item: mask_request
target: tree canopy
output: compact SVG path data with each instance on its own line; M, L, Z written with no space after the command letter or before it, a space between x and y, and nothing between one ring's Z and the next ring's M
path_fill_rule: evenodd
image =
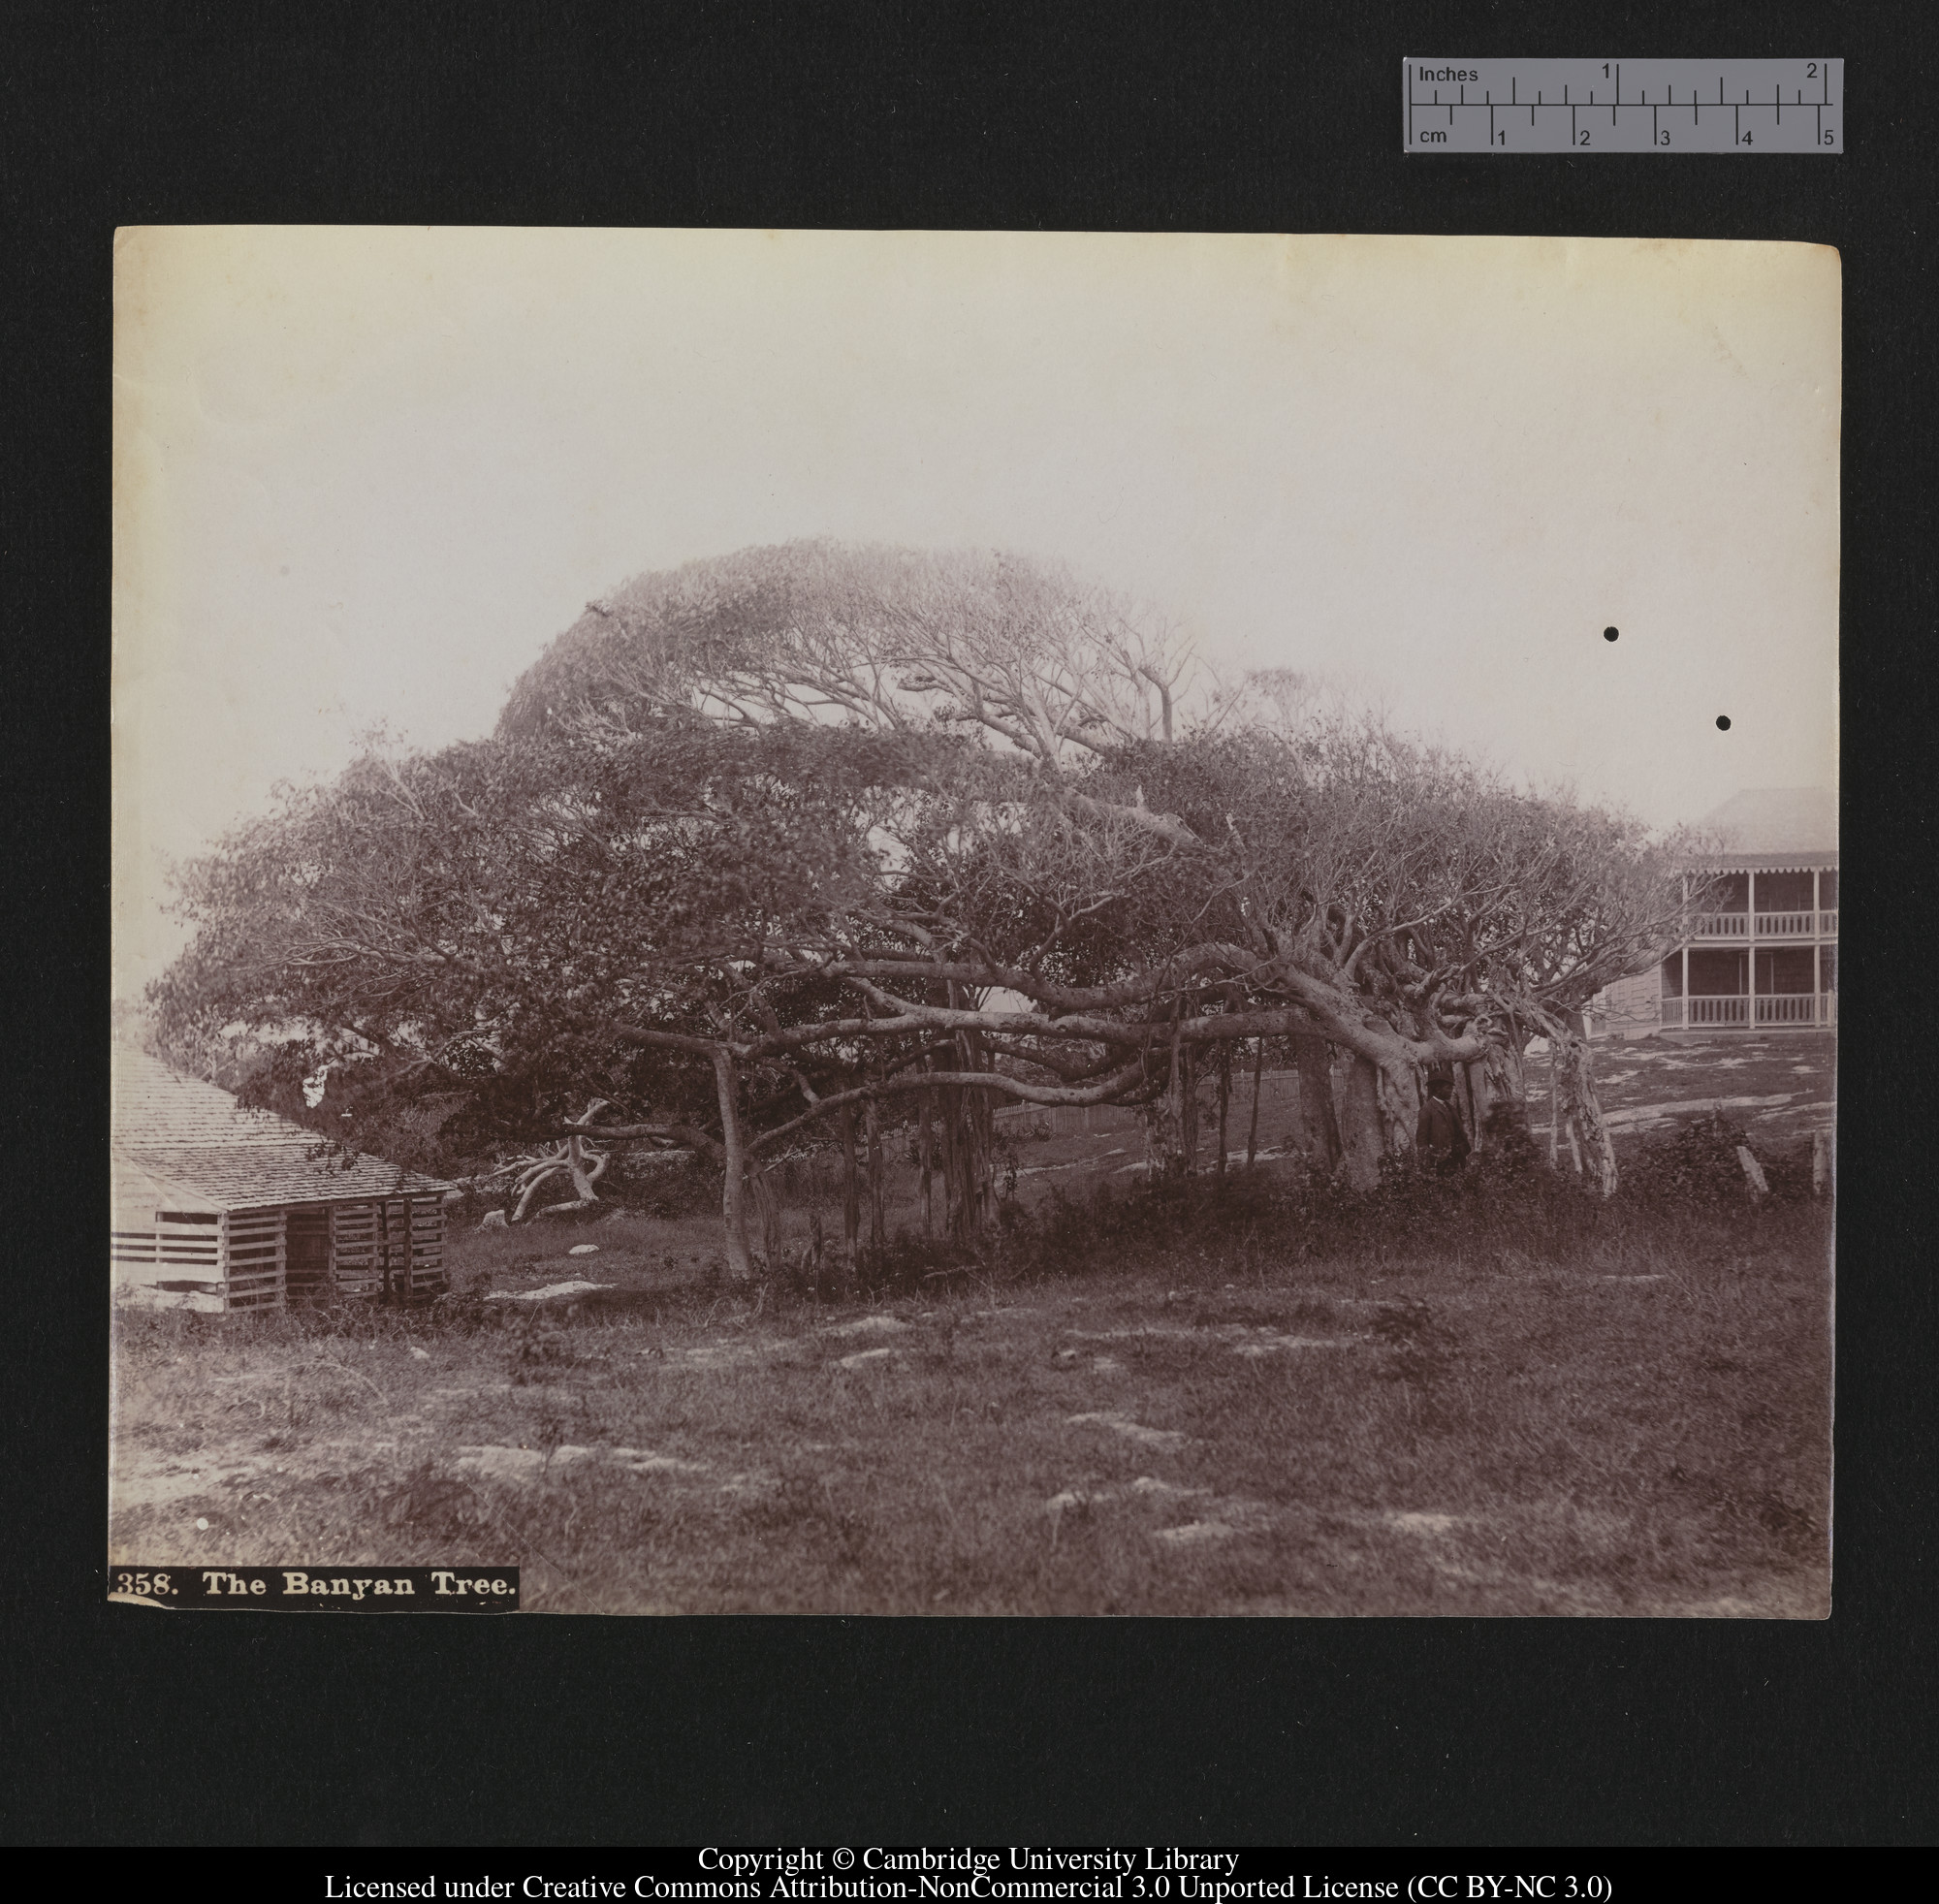
M594 606L518 682L493 737L423 755L372 749L331 785L283 790L273 809L182 871L179 896L197 936L153 994L162 1034L179 1048L238 1026L290 1039L283 1072L339 1062L330 1118L372 1137L385 1117L454 1158L551 1143L585 1195L584 1146L626 1140L697 1149L722 1166L730 1259L749 1265L741 1195L766 1155L886 1103L918 1101L942 1131L955 1221L979 1221L991 1101L1151 1102L1187 1082L1198 1058L1260 1036L1319 1040L1352 1057L1360 1158L1407 1152L1425 1068L1463 1065L1494 1091L1515 1090L1528 1039L1547 1035L1563 1055L1572 1136L1607 1188L1614 1164L1572 1013L1667 940L1682 899L1664 845L1624 815L1513 788L1498 775L1365 719L1315 708L1296 676L1219 682L1161 620L1056 570L1007 555L934 555L811 544L753 551L636 581Z

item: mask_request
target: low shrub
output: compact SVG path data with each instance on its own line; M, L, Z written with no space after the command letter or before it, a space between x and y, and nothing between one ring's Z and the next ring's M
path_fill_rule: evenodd
M1685 1129L1630 1159L1616 1196L1605 1199L1571 1172L1553 1170L1518 1118L1503 1117L1461 1169L1445 1177L1387 1161L1375 1188L1362 1192L1295 1155L1268 1172L1160 1177L1118 1191L1101 1183L1086 1197L1056 1189L1033 1207L1006 1203L1004 1221L982 1254L989 1263L1033 1275L1052 1275L1144 1262L1183 1273L1201 1255L1230 1264L1238 1245L1303 1258L1397 1258L1426 1253L1484 1262L1576 1260L1603 1246L1659 1246L1667 1253L1742 1245L1762 1204L1768 1219L1786 1224L1785 1209L1811 1201L1809 1158L1762 1158L1770 1193L1754 1203L1735 1148L1741 1132Z
M1688 1122L1669 1133L1645 1139L1624 1175L1623 1193L1629 1200L1660 1211L1709 1212L1728 1207L1743 1208L1756 1195L1738 1152L1748 1149L1763 1170L1769 1197L1784 1202L1810 1201L1814 1195L1809 1146L1800 1154L1768 1154L1720 1112Z
M655 1219L670 1220L720 1207L720 1170L693 1152L668 1158L645 1153L628 1159L623 1171L611 1171L599 1187L603 1200Z
M1753 1198L1736 1153L1743 1131L1711 1118L1625 1150L1620 1190L1607 1200L1565 1167L1557 1171L1511 1106L1492 1115L1481 1147L1446 1177L1387 1161L1375 1188L1361 1191L1294 1152L1256 1170L1095 1180L1085 1190L1052 1183L1035 1197L1015 1194L1015 1150L1001 1147L994 1222L976 1245L902 1229L885 1245L862 1248L852 1271L834 1233L818 1243L793 1235L763 1278L776 1293L820 1302L940 1294L963 1287L964 1279L1033 1280L1139 1267L1184 1284L1251 1263L1325 1260L1389 1262L1429 1255L1473 1265L1556 1265L1633 1245L1669 1259L1742 1252L1762 1224L1774 1240L1812 1200L1810 1156L1762 1156L1769 1195ZM601 1220L618 1205L658 1216L713 1215L718 1199L718 1174L696 1161L661 1159L643 1185L630 1175L580 1220ZM808 1198L831 1190L815 1174L829 1159L804 1155L779 1190ZM515 1234L531 1249L577 1219L540 1218Z

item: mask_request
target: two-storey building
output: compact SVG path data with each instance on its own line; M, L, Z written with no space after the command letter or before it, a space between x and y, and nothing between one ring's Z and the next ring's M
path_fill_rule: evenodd
M1700 822L1713 848L1691 863L1687 881L1693 899L1684 936L1654 968L1606 987L1591 1006L1594 1029L1621 1034L1828 1029L1836 1023L1838 915L1838 848L1836 797L1822 788L1755 789L1738 794Z

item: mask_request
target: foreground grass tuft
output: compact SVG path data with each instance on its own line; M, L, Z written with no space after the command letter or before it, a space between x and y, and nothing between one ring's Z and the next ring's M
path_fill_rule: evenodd
M703 1228L637 1222L597 1227L599 1256L551 1259L528 1232L461 1237L458 1294L422 1312L359 1308L228 1317L128 1314L118 1320L113 1559L165 1565L519 1563L531 1607L590 1612L1825 1614L1828 1609L1829 1433L1828 1213L1809 1201L1590 1204L1550 1187L1517 1196L1479 1177L1458 1186L1398 1185L1370 1204L1331 1207L1308 1186L1165 1187L1115 1198L1050 1197L1013 1212L997 1248L938 1277L934 1253L905 1242L832 1304L785 1274L748 1291L713 1285ZM482 1301L485 1291L563 1280L560 1264L612 1285L561 1313Z

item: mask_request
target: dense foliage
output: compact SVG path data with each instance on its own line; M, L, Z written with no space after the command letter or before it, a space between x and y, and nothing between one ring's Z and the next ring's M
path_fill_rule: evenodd
M1464 759L1301 702L1282 675L1221 689L1160 625L1065 576L1007 557L936 557L810 545L756 552L633 584L588 613L518 685L494 737L427 755L371 750L332 785L300 789L182 873L181 899L198 936L152 999L172 1049L204 1052L245 1031L272 1051L255 1089L343 1139L484 1167L517 1145L591 1196L594 1148L623 1141L695 1150L723 1171L730 1260L748 1264L743 1190L763 1195L762 1159L826 1132L879 1153L879 1116L914 1114L954 1232L973 1235L993 1214L991 1102L1170 1102L1193 1116L1192 1078L1264 1037L1327 1044L1353 1055L1345 1158L1363 1188L1408 1152L1426 1068L1459 1068L1478 1131L1538 1033L1556 1045L1573 1158L1607 1191L1614 1160L1572 1016L1597 988L1652 957L1681 900L1662 846L1623 816L1518 790Z

